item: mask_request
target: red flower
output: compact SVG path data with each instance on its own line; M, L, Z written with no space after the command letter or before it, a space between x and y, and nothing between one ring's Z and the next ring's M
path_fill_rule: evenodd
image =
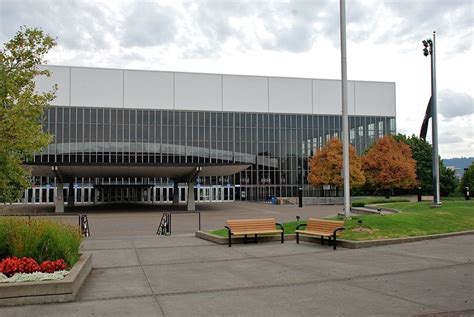
M67 266L64 260L60 259L53 261L44 261L40 266L34 259L30 258L24 257L20 259L16 257L12 257L10 258L6 258L0 261L0 273L2 273L9 277L17 273L24 273L43 272L52 273L61 270L65 270Z

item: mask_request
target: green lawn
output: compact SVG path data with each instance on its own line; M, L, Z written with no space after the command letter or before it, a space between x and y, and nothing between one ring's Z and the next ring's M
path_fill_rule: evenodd
M442 208L430 208L431 202L414 202L382 204L384 206L402 211L398 214L386 215L382 216L378 215L366 215L356 216L351 219L346 221L345 225L346 229L343 233L342 238L350 240L365 240L415 236L463 231L470 230L474 230L474 201L469 201L459 200L457 201L443 201ZM358 220L362 220L362 230L358 230Z
M355 216L351 219L346 221L345 225L346 229L343 233L341 238L355 241L415 236L463 231L470 230L474 230L474 200L467 201L463 200L451 201L453 200L443 201L442 208L434 209L430 207L430 202L406 202L383 204L384 206L402 211L401 213L389 215L367 215ZM292 222L288 223L284 223L285 233L290 234L294 233L297 222ZM209 232L216 235L227 237L227 229L221 229ZM358 220L362 220L362 226L359 228Z

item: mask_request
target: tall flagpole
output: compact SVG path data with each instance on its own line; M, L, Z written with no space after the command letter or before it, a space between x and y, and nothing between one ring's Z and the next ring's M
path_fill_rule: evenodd
M340 30L341 52L341 62L342 84L342 114L343 136L343 169L344 191L344 214L346 218L350 218L350 184L349 161L349 131L348 112L347 89L347 68L346 45L346 27L345 4L345 0L340 0Z

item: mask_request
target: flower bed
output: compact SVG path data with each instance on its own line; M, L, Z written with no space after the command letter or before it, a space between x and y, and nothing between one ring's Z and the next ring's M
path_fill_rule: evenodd
M25 218L17 217L0 216L0 306L5 306L48 303L73 301L92 268L92 254L88 252L79 253L82 237L75 226L47 219L33 219L29 221Z
M18 273L32 273L37 272L48 273L52 273L58 271L66 270L66 264L64 260L60 259L53 261L45 261L40 264L37 263L34 259L26 257L21 258L13 257L9 257L0 261L0 273L4 274L5 276L10 277Z
M77 229L71 225L44 219L35 219L29 221L23 218L11 217L0 217L0 282L24 281L52 279L58 279L68 274L55 274L48 277L48 274L52 274L59 271L64 271L72 267L76 262L79 257L79 249L82 238ZM27 274L32 274L36 277L28 277ZM20 277L14 277L18 274L22 274Z

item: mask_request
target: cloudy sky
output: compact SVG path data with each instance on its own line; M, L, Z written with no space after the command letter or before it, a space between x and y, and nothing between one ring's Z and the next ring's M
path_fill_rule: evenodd
M0 0L0 40L3 44L23 25L42 28L57 39L58 45L48 56L49 64L83 66L163 70L340 79L339 1L321 0L270 1L222 0L200 1L84 1ZM418 135L430 93L430 59L423 56L421 40L431 37L433 29L437 31L437 63L440 153L443 158L474 156L474 53L473 49L474 5L473 0L424 0L412 1L348 0L347 6L348 79L353 80L396 81L397 97L397 132Z

